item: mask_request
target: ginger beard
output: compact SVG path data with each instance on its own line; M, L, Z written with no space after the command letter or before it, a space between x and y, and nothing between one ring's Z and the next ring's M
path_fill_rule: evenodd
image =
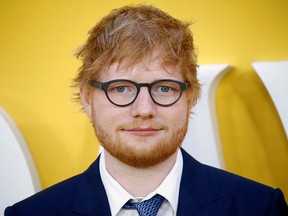
M187 132L189 116L189 112L187 109L186 117L182 124L178 124L177 127L172 129L166 126L163 127L163 134L159 138L155 139L155 142L151 144L149 141L150 137L133 137L132 139L133 145L129 139L129 145L126 140L130 138L124 136L126 135L121 132L121 128L129 127L128 125L134 124L139 126L139 123L130 123L119 125L114 132L105 120L105 123L96 116L94 111L92 111L92 122L96 136L99 141L105 150L107 151L114 157L120 161L130 166L137 168L147 168L158 164L164 161L174 154L181 145L184 138ZM153 119L150 124L153 128Z

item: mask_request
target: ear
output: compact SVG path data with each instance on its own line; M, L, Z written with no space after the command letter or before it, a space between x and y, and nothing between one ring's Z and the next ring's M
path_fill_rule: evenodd
M87 114L90 119L91 119L92 115L92 106L93 108L92 103L93 103L92 96L91 92L86 89L82 88L80 88L80 96L83 107Z

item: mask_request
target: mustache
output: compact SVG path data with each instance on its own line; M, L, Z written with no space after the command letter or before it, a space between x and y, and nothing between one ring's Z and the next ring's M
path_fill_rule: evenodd
M131 122L123 123L116 127L117 132L118 131L125 130L129 130L137 128L150 128L159 130L161 129L165 129L168 127L164 124L159 122L149 121L135 121Z

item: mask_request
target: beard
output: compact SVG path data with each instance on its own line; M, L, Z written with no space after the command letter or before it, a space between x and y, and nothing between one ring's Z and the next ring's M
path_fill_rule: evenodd
M112 128L107 125L107 122L100 121L94 113L92 113L92 122L96 136L98 140L106 151L107 151L114 157L124 163L132 167L139 168L148 168L152 166L156 165L164 161L174 154L181 145L186 134L188 126L189 113L188 111L184 122L176 128L171 129L168 127L154 123L152 121L148 121L149 127L153 128L162 127L163 129L163 134L159 137L157 139L153 139L153 143L151 143L150 137L134 136L133 138L125 136L126 134L121 133L121 128L134 127L140 126L144 124L147 125L147 121L128 123L124 123L117 127L113 134Z

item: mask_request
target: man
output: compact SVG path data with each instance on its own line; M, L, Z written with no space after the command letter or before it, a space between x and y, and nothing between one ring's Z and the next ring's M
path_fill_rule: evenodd
M199 163L189 155L180 147L186 133L190 111L197 100L200 88L196 75L196 58L192 35L188 25L151 6L140 5L120 8L113 11L99 22L91 31L87 43L78 51L78 57L82 57L83 63L74 85L80 89L78 97L82 104L95 129L95 133L103 148L103 152L93 164L84 173L60 183L6 209L5 216L58 215L110 215L114 216L129 215L167 215L195 215L288 215L287 206L281 191Z

